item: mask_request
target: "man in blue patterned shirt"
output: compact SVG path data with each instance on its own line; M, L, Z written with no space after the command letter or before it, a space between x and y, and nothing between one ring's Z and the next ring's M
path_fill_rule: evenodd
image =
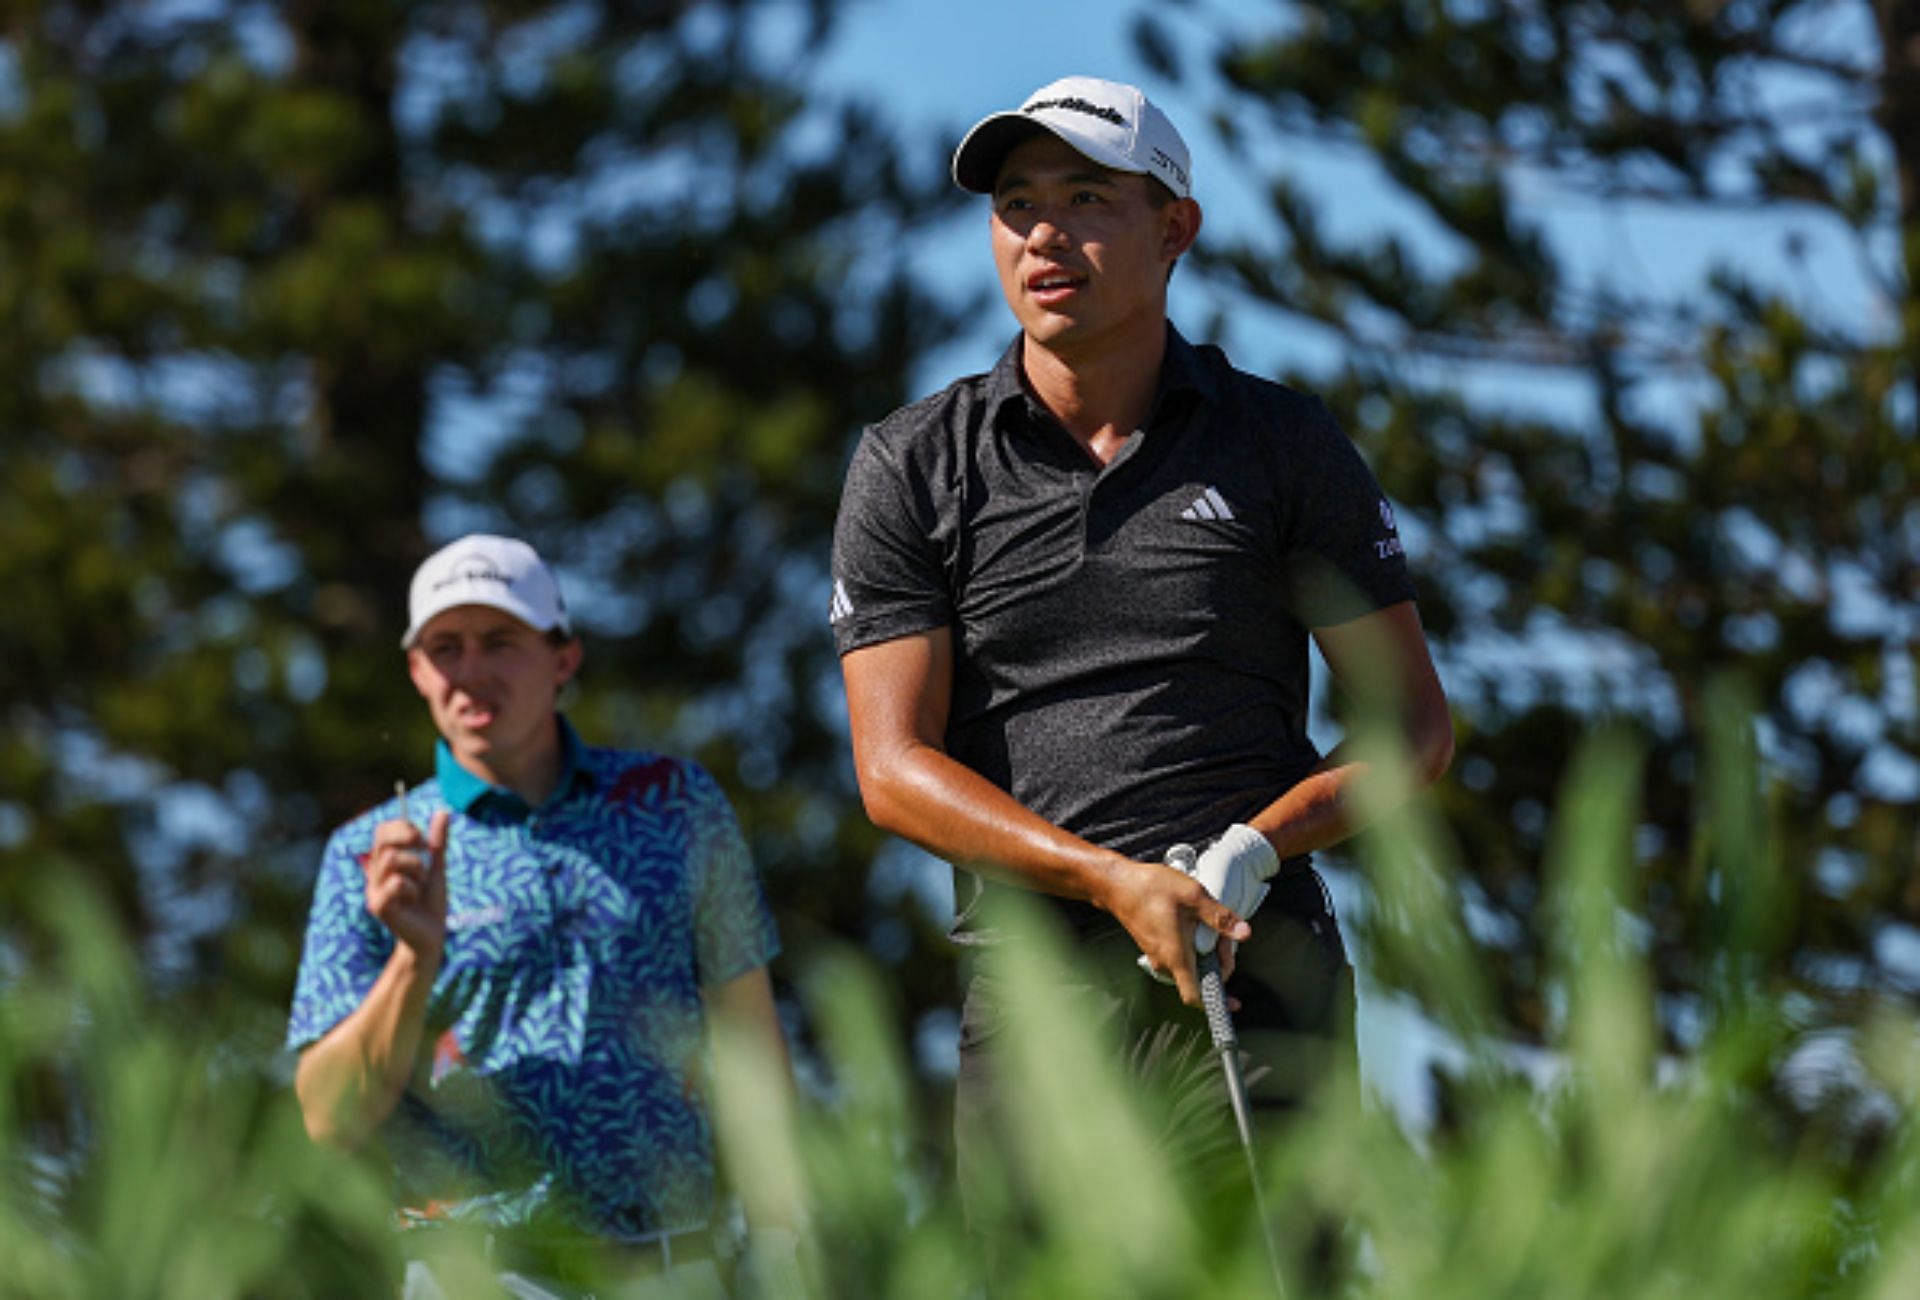
M474 534L435 553L414 575L404 647L410 674L439 731L435 779L340 826L324 851L287 1037L299 1054L295 1089L313 1138L350 1147L378 1134L393 1161L399 1220L428 1234L438 1222L484 1225L500 1270L550 1276L586 1242L602 1266L611 1255L631 1277L673 1270L709 1255L705 1227L714 1193L713 1140L699 1081L710 1018L741 1026L785 1070L785 1052L766 969L779 940L733 812L713 778L689 760L584 745L555 704L583 657L552 574L528 545L511 539ZM408 1294L434 1293L416 1264Z

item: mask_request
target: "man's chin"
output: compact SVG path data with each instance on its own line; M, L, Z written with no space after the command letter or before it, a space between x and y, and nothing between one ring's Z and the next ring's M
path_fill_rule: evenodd
M1072 348L1085 340L1089 333L1088 326L1076 317L1054 312L1043 312L1030 315L1022 323L1025 333L1034 345L1053 351Z
M489 756L494 746L489 727L485 729L475 728L463 725L453 730L447 738L450 747L457 757L464 759L483 760Z
M1027 333L1038 341L1048 341L1054 337L1073 332L1080 324L1075 317L1061 312L1042 310L1033 310L1024 314L1022 324Z

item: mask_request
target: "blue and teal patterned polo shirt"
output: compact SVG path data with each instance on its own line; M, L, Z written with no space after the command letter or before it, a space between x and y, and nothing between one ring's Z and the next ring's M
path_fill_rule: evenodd
M712 1137L696 1084L704 1049L702 990L763 966L779 949L776 929L729 803L710 775L692 762L663 755L586 747L562 718L567 763L560 786L538 809L472 775L440 744L436 779L409 794L409 815L421 827L442 807L453 810L447 849L448 937L427 1013L432 1052L380 1133L394 1164L401 1217L555 1223L618 1239L705 1221L713 1195ZM393 949L392 935L365 909L363 867L377 825L400 814L392 799L339 828L328 842L316 887L288 1032L296 1051L323 1036L365 999Z

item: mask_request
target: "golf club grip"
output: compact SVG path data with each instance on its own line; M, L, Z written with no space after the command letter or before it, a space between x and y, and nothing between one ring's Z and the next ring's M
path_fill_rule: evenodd
M1217 953L1209 953L1199 957L1198 966L1202 1005L1215 1049L1222 1051L1234 1051L1238 1048L1237 1035L1227 1006Z

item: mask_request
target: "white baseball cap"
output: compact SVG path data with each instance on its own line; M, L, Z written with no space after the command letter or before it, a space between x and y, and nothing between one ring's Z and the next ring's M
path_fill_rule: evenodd
M991 193L1001 163L1008 151L1038 127L1046 129L1092 161L1113 170L1147 175L1163 181L1178 197L1191 197L1190 156L1186 144L1171 122L1136 86L1095 78L1072 75L1034 91L1019 110L992 114L975 125L959 145L952 162L953 179L960 187L978 193Z
M554 576L531 546L514 538L474 533L449 544L426 559L413 574L409 595L409 625L401 644L403 649L411 648L428 622L448 609L466 605L488 606L506 612L543 634L557 629L571 636L570 620Z

